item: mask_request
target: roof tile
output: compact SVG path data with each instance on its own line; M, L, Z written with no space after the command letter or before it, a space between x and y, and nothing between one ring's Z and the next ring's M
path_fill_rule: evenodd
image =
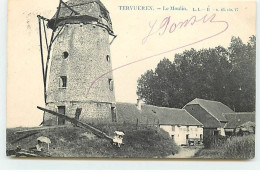
M163 107L158 107L156 106L143 104L141 110L138 110L135 104L127 103L117 103L116 108L117 106L117 111L119 122L137 123L137 119L138 119L138 123L143 124L155 124L159 123L159 124L180 125L194 125L201 126L202 124L184 109L180 109Z
M225 126L225 128L229 128L233 129L245 123L250 122L255 122L255 113L253 112L238 112L234 113L227 113L222 115L224 115L228 122Z
M221 102L208 100L200 99L196 98L187 104L187 105L198 104L219 121L227 121L225 117L224 118L223 113L234 113L234 111L229 108L229 107L222 103Z

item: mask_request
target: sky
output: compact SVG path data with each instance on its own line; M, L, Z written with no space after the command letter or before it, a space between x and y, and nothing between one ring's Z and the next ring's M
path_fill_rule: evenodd
M228 47L232 36L239 36L244 42L248 41L249 36L255 34L256 10L255 2L216 1L172 0L108 0L101 0L109 11L113 26L114 32L117 37L111 46L111 56L113 69L121 66L125 66L117 70L113 71L115 88L116 102L128 102L135 103L137 98L136 91L138 78L148 70L156 68L157 63L165 57L173 61L175 53L180 53L187 49L193 48L198 49L220 46ZM8 46L7 99L7 127L28 126L37 126L42 122L43 113L35 107L40 106L44 107L43 88L40 51L39 42L38 23L37 14L50 19L54 14L60 0L8 0ZM177 24L191 18L192 16L196 17L197 23L176 29L170 34L170 26ZM120 10L119 6L153 6L154 10L148 11ZM172 6L185 8L189 11L162 11L163 6L168 7ZM205 22L199 21L205 14L207 18L215 14L214 21L221 21L219 22ZM239 9L233 12L214 11L221 8ZM148 37L145 43L143 43L144 38L148 36L153 25L152 35ZM197 10L210 9L210 11L193 11L193 8ZM166 17L169 23L166 29L165 25Z

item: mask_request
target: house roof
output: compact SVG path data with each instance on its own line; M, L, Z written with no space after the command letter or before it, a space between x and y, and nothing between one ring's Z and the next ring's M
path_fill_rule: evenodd
M229 108L229 107L220 102L216 101L206 100L197 98L186 104L187 105L192 105L197 104L201 106L203 108L210 114L214 117L219 121L227 121L225 117L224 118L223 113L234 113L234 111Z
M142 121L142 122L145 120L143 120L141 115L138 109L137 109L135 104L127 103L116 103L116 107L117 113L118 122L119 122L123 123L121 122L133 123L137 123L137 118L139 122Z
M191 125L202 126L202 123L201 123L185 110L184 109L180 109L161 107L154 106L150 105L142 104L141 109L142 110L138 110L135 104L127 103L117 103L116 108L117 106L117 111L119 122L123 122L136 123L138 118L138 123L143 124L154 124L175 125Z
M224 128L231 129L233 129L244 124L248 122L255 122L255 113L253 112L238 112L234 113L227 113L223 114L227 120L228 122L225 126Z

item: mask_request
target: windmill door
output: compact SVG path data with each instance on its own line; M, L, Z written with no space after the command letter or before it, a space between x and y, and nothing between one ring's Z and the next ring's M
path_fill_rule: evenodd
M65 115L65 106L58 106L58 113ZM64 125L65 123L65 119L58 117L58 125Z
M116 115L116 108L115 107L111 107L112 121L113 122L117 122Z

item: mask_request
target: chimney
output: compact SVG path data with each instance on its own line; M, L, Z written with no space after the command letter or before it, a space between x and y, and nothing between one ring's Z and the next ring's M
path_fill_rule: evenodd
M137 100L137 104L136 105L138 110L141 110L141 105L142 101L139 97Z

